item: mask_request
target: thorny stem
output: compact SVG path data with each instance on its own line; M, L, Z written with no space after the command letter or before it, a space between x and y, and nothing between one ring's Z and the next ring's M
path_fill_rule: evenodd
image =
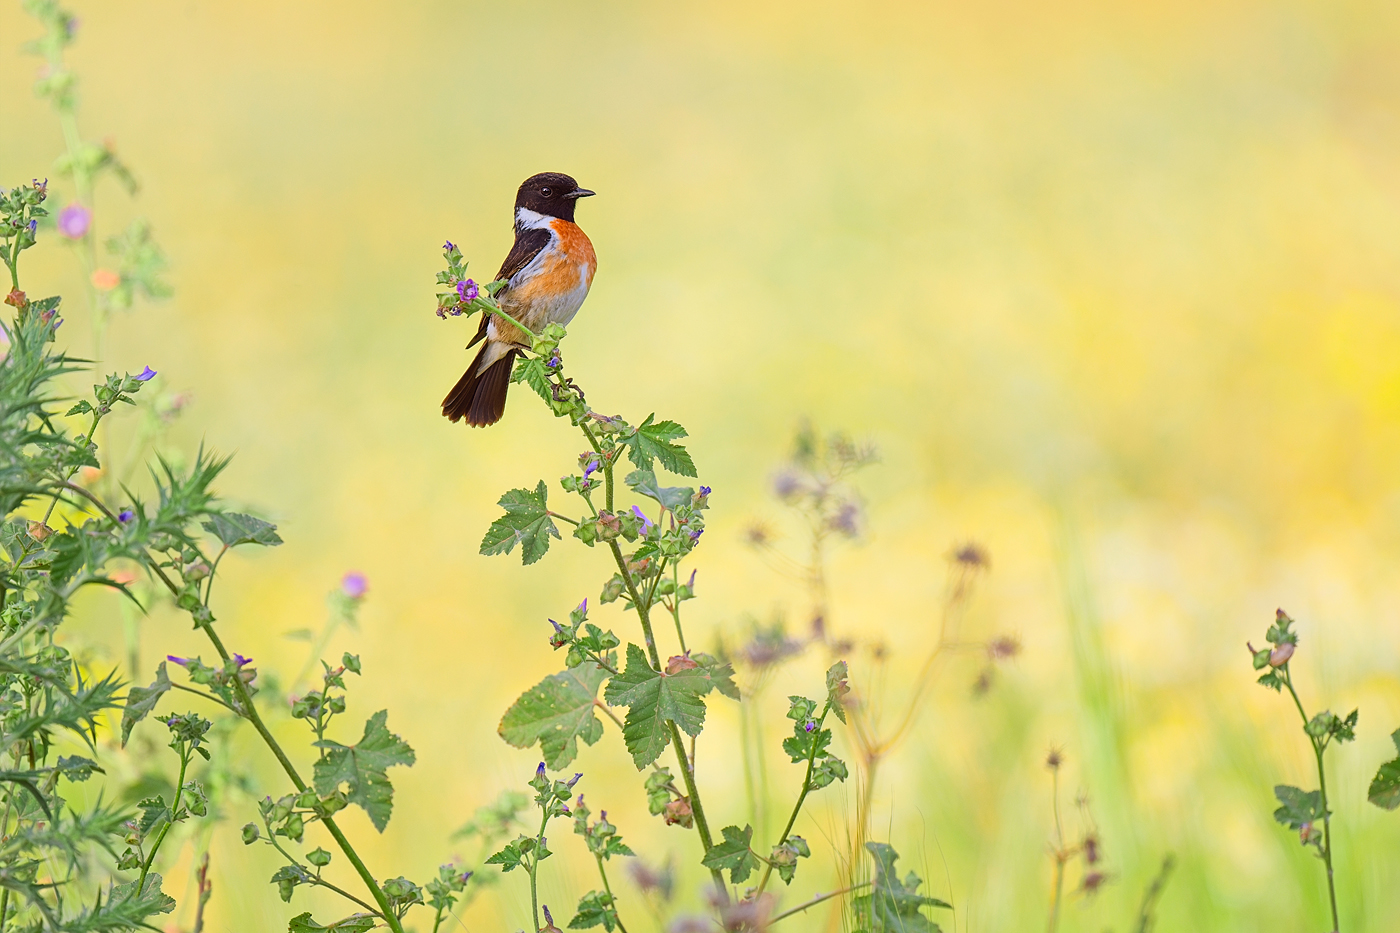
M814 740L807 761L807 766L800 793L787 823L777 845L782 846L787 840L810 791L815 759L820 744ZM756 893L763 894L773 869L773 862L767 861ZM831 708L831 701L828 700L816 725L814 732L819 733Z
M1333 933L1339 933L1340 929L1337 901L1335 889L1330 826L1330 813L1324 763L1325 740L1308 734L1314 752L1319 781L1324 828L1324 838L1321 852L1326 871ZM1284 673L1283 681L1294 701L1303 723L1305 731L1309 720L1293 685L1289 665L1285 664L1282 669Z
M770 918L768 922L772 924L836 897L855 891L872 884L872 881L863 881L839 889L829 893L818 895L811 899L782 912Z
M352 865L380 908L380 912L392 933L404 933L401 922L394 914L386 896L348 839L330 815L321 817L321 821ZM304 791L307 786L284 751L268 729L252 700L246 684L241 677L234 677L233 684L243 708L242 715L250 721L265 744L272 752L298 792ZM231 661L231 657L211 623L201 626L225 664ZM173 594L178 594L178 589L153 559L148 559L147 565Z

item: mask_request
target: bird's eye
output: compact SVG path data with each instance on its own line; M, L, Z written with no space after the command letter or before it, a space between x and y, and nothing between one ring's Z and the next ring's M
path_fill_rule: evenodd
M540 189L541 195L547 198L552 197L553 193L553 189L549 186L545 186Z

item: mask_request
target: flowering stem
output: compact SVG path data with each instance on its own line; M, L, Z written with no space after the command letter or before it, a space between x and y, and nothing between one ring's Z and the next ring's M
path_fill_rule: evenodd
M328 815L321 817L321 821L352 865L373 897L392 933L405 933L400 920L394 915L387 898L350 842L332 818ZM286 754L264 723L242 678L234 676L233 683L242 707L241 715L252 723L264 743L272 752L298 792L305 791L307 786ZM211 623L200 626L226 665L232 658ZM179 590L154 560L147 558L147 565L174 595L178 595Z
M1290 664L1285 663L1282 668L1283 674L1282 681L1293 698L1314 752L1320 787L1321 806L1323 815L1323 840L1321 852L1326 871L1333 933L1339 933L1340 927L1335 887L1330 830L1330 813L1324 763L1326 740L1314 736L1306 731L1309 720L1292 683Z
M540 858L539 852L544 843L545 832L549 819L549 807L544 805L542 823L536 838L536 847L532 855L529 871L534 928L536 931L541 930L538 904L537 887L537 870Z
M814 740L808 757L806 770L800 793L777 845L782 846L787 840L810 791L816 755L820 744ZM757 894L762 894L770 878L774 864L769 860L766 865L757 890ZM829 698L818 720L814 732L820 732L831 707L831 702Z
M136 890L138 897L142 893L145 881L156 856L168 833L179 810L189 759L189 751L183 742L180 752L180 765L175 794L171 808L172 820L165 823L142 867Z
M595 859L597 863L600 875L605 891L609 898L610 903L613 908L618 930L622 933L627 933L626 928L617 912L616 900L612 892L607 876L603 860L601 855L595 855Z

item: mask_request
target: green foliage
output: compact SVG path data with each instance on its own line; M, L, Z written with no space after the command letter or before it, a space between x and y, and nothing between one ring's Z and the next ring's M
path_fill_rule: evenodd
M375 828L382 833L391 816L393 790L386 773L388 768L399 765L410 766L417 760L413 749L397 735L390 733L386 725L387 709L375 714L366 722L362 739L353 746L345 746L329 740L317 741L316 746L329 750L314 766L314 780L317 793L323 796L330 795L345 784L348 801L366 809Z
M305 912L291 919L288 928L288 933L367 933L376 926L375 918L371 915L357 914L329 925L321 925L313 919L311 912Z
M568 929L586 929L601 926L610 933L618 926L618 916L612 896L604 892L590 891L580 899L575 915L568 925Z
M947 902L917 893L923 881L912 871L901 881L894 866L899 857L895 849L886 843L870 842L865 844L876 863L876 876L870 893L855 898L853 904L858 933L938 933L940 927L922 913L924 907L952 908Z
M750 848L753 832L752 827L747 825L742 830L733 825L722 828L723 841L714 845L707 850L702 860L704 867L719 870L728 870L731 884L740 884L746 881L758 864L758 859Z
M547 766L555 770L564 768L576 758L580 738L588 745L594 745L603 734L603 726L595 714L595 698L606 674L597 664L586 661L570 669L547 677L520 697L505 713L497 730L506 742L518 748L527 748L538 742Z
M513 489L502 495L497 503L506 510L506 514L495 520L482 539L480 551L484 556L511 552L518 542L521 547L522 563L528 565L540 559L549 549L549 537L560 538L557 528L550 518L547 503L548 490L542 479L534 491L523 489Z
M618 440L626 448L629 461L642 470L650 470L654 461L659 461L664 468L673 473L693 477L697 475L695 465L688 451L682 446L672 443L678 439L688 436L686 430L676 422L668 421L654 422L654 413L646 417L643 423Z
M1375 805L1387 810L1394 810L1400 807L1400 728L1390 735L1397 750L1397 757L1382 764L1379 768L1368 789L1368 800Z
M783 843L773 847L769 860L785 884L790 884L795 876L798 859L811 856L810 848L803 837L795 835L789 835Z
M689 735L698 736L702 730L706 711L702 698L716 687L709 670L696 666L667 673L653 669L641 648L633 644L628 644L626 670L610 679L605 691L605 699L612 706L628 706L623 732L627 748L639 770L654 762L670 742L669 721Z

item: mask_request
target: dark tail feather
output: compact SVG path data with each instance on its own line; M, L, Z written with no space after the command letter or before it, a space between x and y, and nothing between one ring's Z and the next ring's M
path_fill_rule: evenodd
M483 346L471 365L442 402L443 414L453 423L464 419L469 426L486 426L496 423L503 415L512 367L520 351L512 350L482 373L477 373L479 363L489 344Z

